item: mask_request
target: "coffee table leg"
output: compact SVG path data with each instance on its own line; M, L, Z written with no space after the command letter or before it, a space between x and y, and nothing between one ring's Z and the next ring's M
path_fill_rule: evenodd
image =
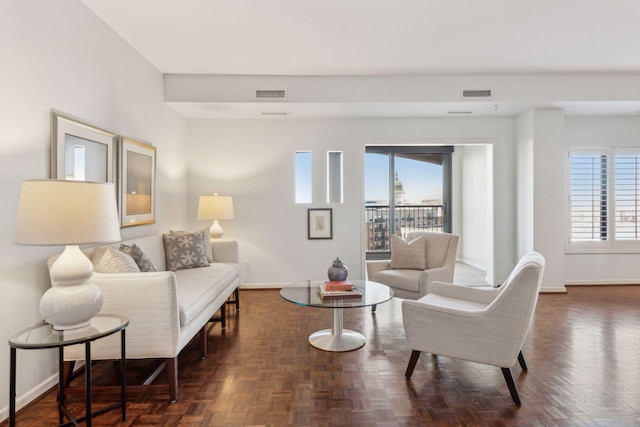
M364 346L366 340L364 336L359 332L343 328L343 308L333 308L332 319L332 325L331 329L326 329L315 332L309 336L309 343L314 347L324 351L341 352L354 350Z

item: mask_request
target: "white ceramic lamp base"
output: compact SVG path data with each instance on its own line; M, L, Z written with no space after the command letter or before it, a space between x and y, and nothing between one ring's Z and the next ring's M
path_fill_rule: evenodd
M61 330L73 329L89 325L91 320L102 308L103 296L100 288L96 285L88 282L93 274L93 266L91 262L77 246L67 246L64 251L52 266L50 271L52 286L43 296L40 302L40 310L42 317L56 329Z
M213 238L221 238L223 234L223 230L221 226L219 224L218 220L214 220L214 222L210 229L210 237Z

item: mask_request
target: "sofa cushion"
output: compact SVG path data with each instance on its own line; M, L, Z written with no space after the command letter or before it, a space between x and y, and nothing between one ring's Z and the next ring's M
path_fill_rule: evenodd
M418 270L402 269L398 269L394 270L384 270L374 273L371 280L385 284L394 288L412 292L419 292L419 281L422 271Z
M398 236L392 235L391 238L391 269L408 269L425 270L427 266L426 259L426 249L425 240L422 236L414 240L407 242Z
M205 267L209 265L204 250L202 233L188 233L179 235L163 234L167 270L174 271L199 267Z
M155 264L147 254L140 247L135 244L130 246L125 244L120 244L119 251L123 252L131 256L134 260L138 266L141 272L154 272L158 270Z
M194 233L201 233L203 238L203 246L205 254L209 263L214 262L209 229L205 228ZM175 235L188 234L191 232L185 231L178 231L170 230L168 234Z
M111 248L107 248L97 264L94 267L94 271L100 273L125 273L140 272L140 270L133 258L129 255Z
M239 276L239 268L238 264L214 263L208 267L176 271L175 273L178 285L178 301L181 326L185 326L195 317L227 286Z

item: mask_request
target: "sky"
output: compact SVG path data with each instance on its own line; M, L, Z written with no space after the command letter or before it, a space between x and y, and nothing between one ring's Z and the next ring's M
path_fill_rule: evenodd
M405 200L410 203L419 203L425 200L442 199L442 166L404 158L396 157L395 162L396 171L405 191ZM366 177L365 190L365 200L369 201L380 200L388 200L388 179L389 161L387 156L379 154L367 153L365 163L365 173Z

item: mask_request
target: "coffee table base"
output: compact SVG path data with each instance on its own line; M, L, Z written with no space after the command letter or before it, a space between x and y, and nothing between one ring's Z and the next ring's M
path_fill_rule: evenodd
M335 352L341 352L355 350L365 345L365 336L356 331L345 329L343 329L339 335L335 335L332 333L332 329L325 329L313 333L309 337L309 342L312 346L321 350Z

